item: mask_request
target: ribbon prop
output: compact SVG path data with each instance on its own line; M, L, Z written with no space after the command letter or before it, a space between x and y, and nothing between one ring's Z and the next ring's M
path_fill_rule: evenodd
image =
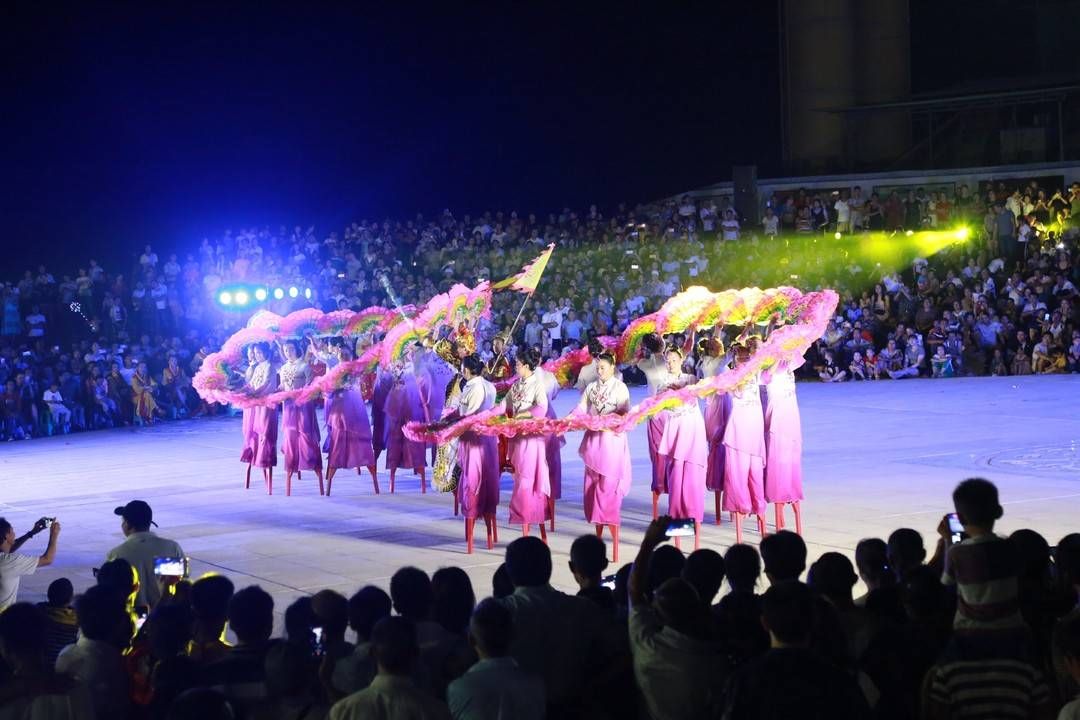
M779 288L777 292L754 289L718 293L726 303L717 311L711 307L717 297L707 299L696 291L689 297L708 302L700 312L712 312L716 323L741 324L780 314L789 322L774 329L748 360L736 368L683 388L660 393L631 408L629 414L595 416L572 414L562 418L510 419L502 406L458 420L449 425L438 423L427 424L412 422L404 426L404 435L414 442L444 443L466 432L495 436L507 436L549 434L559 435L584 430L603 430L625 432L661 412L699 401L717 393L731 392L762 371L779 364L798 364L809 346L822 335L838 301L838 295L831 290L803 294L793 288Z

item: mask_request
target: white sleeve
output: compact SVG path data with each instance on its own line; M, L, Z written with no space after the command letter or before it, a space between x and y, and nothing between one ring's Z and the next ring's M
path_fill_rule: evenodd
M484 398L483 385L473 384L464 391L459 398L459 403L458 408L461 415L466 416L476 414L482 406Z

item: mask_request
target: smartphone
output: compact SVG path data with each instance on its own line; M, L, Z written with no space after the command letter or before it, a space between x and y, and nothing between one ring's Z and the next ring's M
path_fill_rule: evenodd
M616 574L612 574L602 578L601 585L606 588L613 590L615 589L616 581Z
M188 574L188 558L184 557L156 557L154 561L154 574L158 576L179 577L186 577Z
M951 542L954 544L958 543L967 538L967 535L957 513L949 513L947 516L948 528L951 534Z
M136 606L135 610L134 623L135 631L137 634L146 621L148 616L149 609L145 606Z
M1052 316L1048 313L1047 312L1044 316L1044 321L1049 321L1051 317Z
M695 529L695 522L693 518L673 518L664 532L667 537L693 537Z

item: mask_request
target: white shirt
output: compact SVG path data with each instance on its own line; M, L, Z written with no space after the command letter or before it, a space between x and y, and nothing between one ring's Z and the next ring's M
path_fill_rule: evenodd
M722 236L724 240L738 240L739 225L738 221L734 220L724 220L721 224Z
M175 541L159 537L151 531L131 533L124 542L110 550L105 559L109 561L120 558L126 560L137 570L140 586L136 603L153 606L160 598L161 592L154 574L154 560L158 557L184 557L183 549Z
M845 223L849 221L850 217L850 205L845 199L838 199L834 205L834 208L837 212L837 221L840 223Z
M545 327L550 323L554 323L554 327L548 327L549 333L552 340L562 340L562 329L563 315L561 310L545 312L540 320Z
M447 692L447 699L452 716L457 720L543 720L546 716L544 684L538 676L523 672L512 657L483 659L476 663L461 677L450 683Z
M125 670L120 650L107 643L80 636L75 644L69 645L62 650L56 660L56 671L74 678L86 685L94 699L98 716L104 718L125 716L128 706L129 680Z
M764 234L767 235L774 236L778 234L779 222L779 217L775 215L771 217L765 216L762 222L764 229Z
M13 553L0 553L0 613L16 602L21 576L34 574L38 566L38 558L31 556Z
M466 382L459 399L459 411L462 416L472 415L490 409L494 406L496 395L496 389L492 383L481 377L475 376Z
M43 394L43 401L47 404L52 405L56 404L57 405L63 404L63 400L61 395L58 391L46 390Z

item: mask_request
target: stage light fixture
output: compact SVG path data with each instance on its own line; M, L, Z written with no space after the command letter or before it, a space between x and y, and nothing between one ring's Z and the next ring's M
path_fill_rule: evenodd
M250 300L250 296L246 290L239 290L234 293L233 298L237 306L246 306Z
M842 237L842 233L838 231L834 233L834 238L839 241Z
M304 290L304 297L309 300L311 299L312 295L312 291L309 287Z
M275 300L283 300L285 293L283 289L279 287L273 290L273 296Z
M288 293L290 298L297 298L299 294L298 287L293 286L289 288Z
M267 290L264 288L257 288L254 293L256 301L262 302L267 299Z
M218 300L221 305L231 305L233 301L233 296L231 292L227 291L223 291L218 295Z
M967 240L970 234L968 227L963 227L958 229L955 233L955 237L959 240Z

